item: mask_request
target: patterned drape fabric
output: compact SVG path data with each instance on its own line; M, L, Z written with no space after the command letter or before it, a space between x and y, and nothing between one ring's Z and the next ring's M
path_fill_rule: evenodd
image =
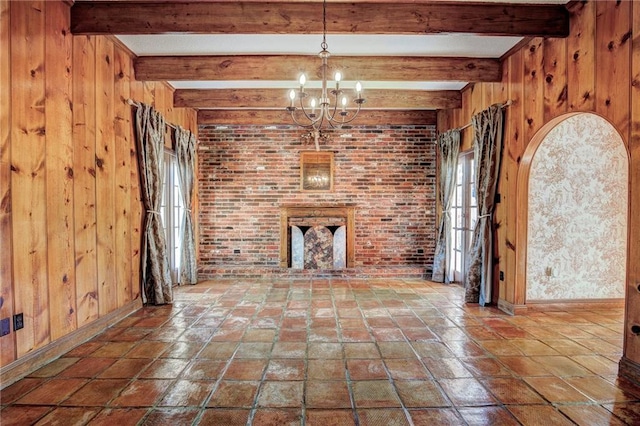
M196 253L194 230L191 206L194 184L194 179L196 136L188 130L177 127L174 132L175 149L177 158L180 187L184 204L186 211L180 228L181 246L181 257L179 275L179 282L182 284L196 284L198 279L197 276Z
M493 216L498 176L500 167L503 138L503 114L502 105L495 104L471 118L475 136L474 141L475 175L474 187L477 195L478 217L474 230L465 273L465 302L478 303L483 306L491 302L493 257Z
M164 144L165 122L163 117L149 105L142 104L137 108L136 117L136 134L138 153L138 161L141 185L141 193L143 204L146 210L142 240L141 264L142 274L142 295L144 303L160 305L172 302L172 281L170 276L169 263L167 254L165 236L160 214L164 173Z
M449 283L448 269L450 262L451 236L451 221L450 212L451 202L456 182L456 176L460 146L460 129L453 129L439 135L437 140L437 144L439 163L439 180L438 197L442 212L438 226L432 276L432 281Z

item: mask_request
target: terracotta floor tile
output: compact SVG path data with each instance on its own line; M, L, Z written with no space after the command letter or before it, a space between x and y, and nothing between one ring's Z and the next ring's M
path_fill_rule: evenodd
M107 342L95 351L90 354L91 357L112 358L119 358L131 350L136 344L136 342Z
M617 375L618 371L618 363L611 360L603 356L590 354L591 355L575 355L570 357L571 360L576 362L594 373L602 376L611 375Z
M59 358L55 360L41 368L29 374L28 377L37 378L42 378L53 377L77 362L80 358L63 357L65 358Z
M129 379L97 379L88 383L73 394L69 398L62 402L62 405L69 406L106 406L108 402L117 396L129 383Z
M275 339L276 333L276 329L248 329L244 336L242 340L245 342L271 342Z
M591 399L579 391L564 380L557 377L530 377L524 379L532 388L546 399L552 403L586 403L593 402Z
M78 361L59 373L57 377L64 378L91 378L97 376L117 360L113 358L83 358Z
M410 425L409 421L404 411L400 409L385 408L383 409L358 409L357 412L359 419L359 424L362 426L395 425L399 426Z
M229 359L235 352L239 345L239 343L235 342L211 342L205 346L201 352L197 356L198 358L211 359Z
M501 339L499 340L484 340L478 342L487 352L494 356L519 356L523 355L517 346L506 340Z
M607 410L599 405L566 405L558 407L559 411L569 418L578 425L605 426L611 425L614 426L622 426L627 424Z
M30 425L36 423L38 419L42 418L45 414L54 408L50 406L18 406L14 405L5 408L0 411L0 423L4 426L19 426Z
M308 337L308 342L338 342L338 336L336 328L311 328Z
M523 424L527 425L570 426L574 423L568 419L553 407L548 405L513 405L508 407L509 411Z
M143 425L164 426L187 425L192 424L200 410L180 408L156 408L151 411L144 420Z
M453 409L445 408L427 408L425 409L421 409L409 410L409 413L414 425L419 426L423 425L425 426L429 425L448 426L458 426L464 423L463 421Z
M381 359L352 359L347 361L347 369L351 380L366 380L387 379L387 373L384 365Z
M120 378L126 378L130 379L138 376L153 360L147 359L130 359L124 358L118 360L98 375L98 378L102 378L104 379L109 378L113 379Z
M512 372L500 363L497 359L488 357L477 357L473 358L461 358L460 360L463 364L474 376L481 377L499 377L512 376Z
M503 404L544 404L547 402L525 382L523 380L515 378L490 378L481 380L481 383Z
M632 393L608 382L602 378L593 376L594 377L570 377L564 378L565 381L595 401L602 403L623 402L636 400L640 399L640 389L635 389L635 392Z
M227 364L227 361L220 360L198 359L194 359L182 372L181 378L191 380L214 380L220 378L223 370Z
M303 342L279 342L274 343L271 356L275 358L304 358L307 350L307 344Z
M405 338L402 332L399 328L372 328L371 331L375 339L379 342L404 342Z
M169 380L152 379L154 380L135 380L129 384L117 398L110 403L111 406L116 407L133 407L152 406L173 382Z
M266 381L262 383L259 391L257 403L259 407L299 407L302 405L303 397L303 389L304 383L301 381Z
M380 353L375 343L371 342L361 342L357 343L344 343L344 350L346 358L380 358Z
M25 378L20 380L5 388L0 391L0 405L6 405L11 403L18 399L27 393L32 391L45 381L44 379L40 378Z
M466 369L460 360L453 358L444 358L440 359L427 357L422 359L428 370L435 378L442 379L469 378L473 377L472 373Z
M517 357L499 357L499 361L507 367L517 375L524 377L547 376L552 375L545 367L538 362L528 357L519 356Z
M89 381L88 380L79 378L59 379L55 378L42 384L29 393L17 400L18 404L34 405L38 404L47 405L55 405L64 400Z
M417 357L412 346L408 343L404 342L379 342L378 345L383 358L389 359L393 358L414 359Z
M452 404L444 394L439 385L434 381L429 380L425 381L419 381L415 380L409 381L400 380L395 382L396 388L405 407L410 408L443 407L450 407Z
M302 411L299 409L279 409L265 408L256 410L254 415L252 424L258 425L291 426L300 426L302 419Z
M148 379L146 378L155 379L170 379L177 378L184 369L189 363L189 361L184 359L159 359L152 362L138 377L139 378Z
M201 406L208 397L215 386L215 382L211 381L200 381L178 380L170 386L169 390L158 403L159 406L187 407L188 406Z
M303 329L281 329L279 333L277 338L278 342L306 342L307 338L307 331Z
M303 359L270 359L265 376L265 380L303 380L305 372L305 364Z
M349 409L333 409L329 410L317 409L308 409L306 412L306 420L305 425L310 426L355 426L356 424L353 412Z
M161 358L173 358L186 359L190 360L194 358L199 351L203 348L203 343L198 343L176 342L169 347L166 351L161 354Z
M245 330L242 328L218 328L214 333L211 339L212 342L240 342L244 334Z
M454 358L455 356L451 351L444 343L440 342L435 342L431 341L427 342L417 341L419 342L412 342L411 344L417 354L421 357L426 358L424 357L440 359L445 358Z
M343 360L331 359L323 360L325 359L310 359L308 362L307 375L310 380L345 380L346 376L346 368Z
M375 339L367 329L359 328L342 328L341 333L343 342L371 342Z
M612 413L617 417L627 424L640 424L640 402L621 402L623 403L603 404L603 407Z
M255 396L258 388L259 382L251 381L240 382L230 381L221 381L218 387L207 404L208 407L218 407L249 408L253 406Z
M310 408L347 408L351 407L351 401L346 381L332 381L310 380L306 382L305 399L306 406Z
M127 408L123 409L115 408L108 408L103 410L88 423L91 426L111 426L115 425L120 426L136 426L141 419L147 414L147 408Z
M308 346L308 355L309 359L343 359L343 348L341 343L312 342Z
M385 380L378 380L374 381L359 381L353 382L353 391L356 407L362 408L375 407L400 407L400 400L396 392L390 382Z
M385 364L392 378L396 380L408 380L413 379L424 380L434 378L418 359L385 359Z
M495 404L496 402L495 398L482 386L480 382L474 379L463 378L461 379L440 379L439 382L448 397L453 403L456 406L474 406Z
M154 341L141 341L133 348L127 353L127 358L155 358L159 356L172 345L168 342Z
M505 407L488 406L486 407L480 407L460 408L459 412L466 423L470 426L485 426L489 425L494 426L519 426L520 424L510 412ZM534 422L530 425L536 425Z
M87 424L87 422L97 415L101 408L75 407L58 407L49 413L34 425L51 425L80 426Z
M260 380L267 364L267 359L233 359L228 366L223 378L225 380Z
M82 344L76 347L70 351L65 354L64 357L84 357L89 355L99 348L103 346L106 342L96 341L90 341Z

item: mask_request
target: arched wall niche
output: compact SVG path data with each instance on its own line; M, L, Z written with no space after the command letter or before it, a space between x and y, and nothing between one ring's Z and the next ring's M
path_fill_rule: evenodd
M628 190L629 156L622 137L612 124L599 115L587 111L561 115L545 125L531 140L521 161L518 176L518 196L517 251L515 305L523 305L527 302L556 302L624 299L627 257Z

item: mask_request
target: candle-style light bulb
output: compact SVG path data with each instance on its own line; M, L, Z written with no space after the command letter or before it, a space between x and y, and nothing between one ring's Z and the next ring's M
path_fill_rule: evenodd
M302 88L306 82L306 76L303 74L301 74L299 78L299 83Z
M342 98L342 111L344 112L346 111L347 99L344 95Z
M341 72L338 71L336 72L334 77L336 82L340 82L342 78L342 76Z
M312 110L312 114L315 114L316 104L316 99L311 97L310 104Z
M293 89L290 90L289 95L291 103L291 107L295 106L294 105L294 101L296 96L295 90Z
M356 83L356 87L357 97L360 98L361 93L362 89L362 85L359 81Z

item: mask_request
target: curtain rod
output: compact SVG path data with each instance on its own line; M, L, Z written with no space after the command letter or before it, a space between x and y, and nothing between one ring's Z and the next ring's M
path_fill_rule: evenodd
M503 109L511 105L514 102L511 100L506 101L501 107ZM471 126L473 124L471 123L467 123L467 124L457 129L461 131Z
M137 107L138 109L141 105L140 103L133 100L129 98L127 101L128 104ZM169 122L165 121L165 126L178 130L179 126Z

